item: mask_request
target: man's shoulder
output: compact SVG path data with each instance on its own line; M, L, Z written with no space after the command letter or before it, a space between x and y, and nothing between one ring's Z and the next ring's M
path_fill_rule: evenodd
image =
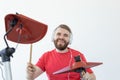
M45 52L44 51L44 55L47 55L52 53L56 50L54 49L50 50L49 50Z
M55 49L51 49L53 50L49 50L44 53L50 53L55 51Z
M82 54L80 51L72 48L69 48L71 52L75 53Z

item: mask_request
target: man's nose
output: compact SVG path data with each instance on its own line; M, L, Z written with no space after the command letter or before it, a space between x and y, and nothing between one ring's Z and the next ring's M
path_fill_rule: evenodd
M60 35L59 38L62 39L65 37L62 35Z

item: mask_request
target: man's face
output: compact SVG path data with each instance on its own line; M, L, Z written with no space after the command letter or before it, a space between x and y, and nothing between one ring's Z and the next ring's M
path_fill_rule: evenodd
M58 28L55 32L54 35L54 39L53 37L55 47L59 50L63 50L66 49L69 43L70 38L70 34L68 30L67 32L67 30L62 28Z

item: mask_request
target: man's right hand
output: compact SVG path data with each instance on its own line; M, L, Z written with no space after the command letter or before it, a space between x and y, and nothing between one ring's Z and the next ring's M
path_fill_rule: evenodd
M27 72L26 70L27 74L27 80L33 80L33 77L35 70L36 72L35 67L33 64L29 63L27 65Z

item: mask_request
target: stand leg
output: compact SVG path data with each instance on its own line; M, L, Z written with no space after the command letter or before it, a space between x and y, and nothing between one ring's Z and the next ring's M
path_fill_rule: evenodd
M12 80L12 79L11 66L9 61L7 62L3 62L4 69L5 73L4 71L5 75L5 80Z

